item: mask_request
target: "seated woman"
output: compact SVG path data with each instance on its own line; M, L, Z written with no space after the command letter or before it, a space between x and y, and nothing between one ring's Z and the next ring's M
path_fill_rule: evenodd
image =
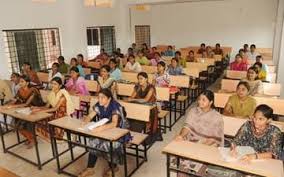
M8 105L6 105L10 108L16 108L32 106L39 107L44 106L44 103L41 96L40 92L37 88L33 87L30 86L30 80L28 76L24 75L23 74L20 78L19 82L20 88L17 93L15 97L15 100ZM32 148L34 144L34 138L32 133L33 129L31 124L25 121L17 120L15 123L17 128L18 128L20 133L27 139L26 146L27 144L27 148Z
M254 149L256 153L252 154L245 155L241 160L248 162L255 159L269 159L273 158L276 159L280 159L282 152L282 134L279 128L275 126L270 124L271 120L273 116L273 109L266 105L263 104L256 107L254 114L251 120L247 121L240 129L232 142L231 149L231 155L235 156L237 155L236 146L249 146Z
M135 59L136 61L137 62L141 65L149 65L150 63L150 61L145 57L145 53L144 53L141 51L139 51Z
M160 61L164 61L163 60L160 53L159 52L155 52L154 55L153 59L152 57L150 61L151 62L151 66L157 66L157 65Z
M247 82L241 81L238 85L237 87L236 94L233 95L229 97L229 100L228 100L224 109L224 115L237 117L244 118L248 118L253 115L253 112L256 106L256 100L250 96L249 95L250 86L249 85Z
M128 60L128 61L125 66L124 71L136 72L138 73L142 71L142 67L141 67L140 63L139 63L135 61L135 57L134 55L129 55Z
M62 78L62 75L59 71L59 64L58 63L54 63L53 62L52 67L49 73L49 79L48 77L49 83L53 78L57 77Z
M201 54L206 51L206 47L205 43L203 43L200 45L200 49L199 47L197 54Z
M12 91L13 97L15 97L17 93L20 88L19 82L20 80L20 75L17 73L12 73L11 76L12 85L11 89Z
M247 66L249 63L248 58L244 50L245 49L240 49L239 51L239 55L240 55L242 59L242 63L245 63Z
M156 92L155 87L151 84L149 82L147 73L143 72L140 72L137 76L138 82L135 86L131 96L128 99L128 101L136 101L153 104L156 104ZM159 130L158 129L158 112L157 108L153 108L155 109L151 109L150 115L150 119L149 123L147 123L145 128L145 122L136 121L131 119L130 124L131 130L138 132L144 132L150 134L149 139L150 140L145 143L150 144L157 140L162 140L161 135Z
M186 68L186 59L181 56L181 52L180 51L176 51L178 52L175 52L175 57L178 61L179 65L183 67L184 68Z
M242 63L242 59L240 55L241 54L237 54L235 57L235 61L230 64L230 70L239 71L246 71L247 69L247 64L243 62Z
M92 130L94 133L103 131L117 127L124 128L120 126L122 121L126 121L124 119L124 115L122 107L113 97L109 89L101 89L98 96L98 101L91 110L90 114L86 118L85 116L84 122L90 122L96 117L97 120L108 119L107 123ZM123 160L123 150L122 146L124 146L119 142L114 142L113 145L114 152L113 155L113 164L110 163L110 158L108 153L104 153L100 151L109 152L110 150L110 142L99 139L90 139L89 143L91 147L101 150L99 151L91 150L89 154L88 161L87 169L82 172L78 177L86 177L93 176L95 173L94 167L95 167L98 157L98 156L102 156L108 161L109 167L104 172L103 177L107 177L111 176L111 167L114 168L115 173L119 171L118 164L122 164Z
M70 70L70 74L71 78L69 79L65 85L67 91L71 94L89 95L89 93L86 86L85 79L82 77L80 77L79 69L75 66L73 66Z
M194 51L192 50L190 50L186 58L186 61L189 62L197 62L196 57L195 59Z
M260 94L258 95L262 95L264 94L263 85L262 81L258 79L258 69L255 67L250 67L247 72L247 78L241 80L244 81L248 82L250 87L249 94L253 96L257 95Z
M121 79L121 70L119 68L118 63L116 59L111 59L109 65L111 70L110 73L110 77L114 79L116 81Z
M78 62L76 58L72 58L70 62L70 68L69 73L71 73L71 68L73 67L77 67L79 71L81 77L85 77L85 74L82 66L77 64L79 63Z
M55 113L53 119L56 119L61 118L65 116L70 116L74 111L74 106L70 96L68 92L64 89L64 85L61 78L59 77L54 77L51 81L51 91L47 97L47 103L44 109L40 109L39 112ZM48 141L50 141L50 134L48 128L48 121L52 121L50 119L47 121L41 121L37 128L37 134L42 138ZM56 128L54 133L56 137L61 138L63 137L64 132L60 129Z
M176 58L172 58L171 63L168 67L168 68L167 72L171 75L182 75L183 73L183 69L182 67L178 65L178 60Z
M263 67L262 63L258 62L257 62L252 66L256 68L257 68L258 72L258 79L262 81L266 81L267 77L267 73L263 68Z
M166 66L165 62L161 61L160 61L157 66L157 72L154 76L152 83L154 86L163 87L168 87L170 82L170 77L168 73L166 71Z
M223 119L221 114L214 109L214 93L206 89L199 97L197 102L199 102L197 106L190 109L190 110L186 116L185 123L179 134L175 138L176 141L187 141L199 143L204 144L210 146L217 146L215 147L223 146L224 142L224 124ZM181 159L182 166L187 166L191 161ZM178 177L189 177L189 175L181 174L183 173L178 173ZM181 170L186 170L185 168Z
M170 57L174 57L175 52L174 51L172 46L168 46L166 51L164 52L164 56Z
M223 56L224 54L223 50L222 50L220 45L218 42L215 46L215 50L214 48L213 51L215 55L219 55Z
M116 97L116 94L115 89L116 85L115 80L111 77L110 76L110 67L107 65L103 65L100 70L100 75L98 77L98 82L99 86L98 90L99 92L102 88L103 89L107 88L111 90L114 97Z
M211 47L209 46L207 46L206 49L206 54L207 58L214 58L214 53Z

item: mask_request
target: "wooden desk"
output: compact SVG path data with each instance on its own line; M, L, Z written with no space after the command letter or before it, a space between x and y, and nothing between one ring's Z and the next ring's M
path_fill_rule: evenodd
M247 71L238 71L230 70L226 70L226 78L238 80L240 80L244 78L246 78L247 74ZM267 74L267 78L266 80L271 83L275 83L276 79L276 73L269 73Z
M207 63L199 63L191 62L187 62L186 64L186 68L193 69L195 68L196 70L196 68L200 70L201 71L207 71L207 67L211 64Z
M267 104L269 106L273 109L274 114L279 115L284 115L284 101L283 99L279 99L266 97L260 97L256 96L252 98L255 98L257 105L263 104ZM228 93L214 93L215 99L214 103L217 108L224 108L229 98L232 94Z
M143 65L141 66L142 70L142 71L146 72L148 74L153 74L157 72L157 66L151 66Z
M12 172L2 167L0 167L0 176L3 177L19 177L19 176Z
M275 65L274 64L273 60L268 60L266 59L261 62L264 64L271 65ZM248 62L251 66L252 65L257 61L253 60L248 60Z
M48 84L50 82L49 79L49 73L41 72L37 72L37 75L39 79L42 83Z
M238 131L243 124L249 120L237 118L235 117L223 116L224 126L224 132L225 136L231 137L235 137ZM271 124L277 126L282 132L283 134L284 130L284 122L274 121L272 121Z
M14 153L11 149L16 147L27 141L28 140L22 140L20 139L18 130L16 127L17 142L14 144L7 147L6 147L4 134L3 131L2 124L6 125L6 121L2 122L0 120L0 134L4 153L8 153L29 163L38 167L39 170L41 170L43 165L47 164L49 162L55 158L53 157L51 158L42 163L40 157L40 156L36 132L36 124L41 121L45 119L47 119L53 116L52 114L44 113L33 113L29 115L20 114L15 112L15 109L7 109L7 106L1 106L0 108L0 112L1 114L10 116L16 119L18 119L30 123L32 129L33 139L35 143L35 149L36 157L37 161L35 162L18 154ZM6 119L5 115L3 119Z
M201 144L193 143L186 141L181 141L179 142L175 141L170 142L167 146L161 151L167 155L167 177L170 177L170 171L174 171L170 166L170 156L175 156L196 161L203 163L210 164L226 168L244 172L245 173L258 175L262 176L277 177L284 177L283 169L283 165L282 161L273 159L261 160L257 160L253 161L249 164L245 164L241 162L225 162L222 158L217 147L214 147Z
M271 96L280 96L281 92L281 84L277 83L269 83L263 82L264 95ZM235 92L237 88L238 83L240 82L239 80L223 79L221 81L221 90L227 91L230 92Z
M199 73L203 70L201 70L198 68L183 68L183 73L187 75L187 76L191 76L195 78L198 78L199 77Z
M175 86L181 88L189 88L189 76L184 75L180 75L176 76L172 75L170 77L170 86Z
M56 158L58 171L62 173L66 174L70 176L74 176L74 175L64 170L64 169L87 153L89 148L90 149L99 151L102 149L97 149L87 144L87 142L86 138L96 138L101 140L108 141L110 144L110 150L109 150L110 160L111 164L113 161L113 152L114 150L113 143L123 137L130 131L126 129L114 128L99 132L93 133L92 131L86 130L84 128L81 121L80 120L68 117L64 117L64 118L57 119L49 122L52 142L54 148L53 149L53 154L54 152ZM55 128L59 128L63 129L66 133L67 135L67 139L61 139L68 142L68 145L70 153L71 158L71 162L67 162L69 163L61 168L59 156L62 154L58 154L57 142L57 138L54 135ZM123 153L124 161L124 169L125 177L129 176L128 175L127 172L127 168L126 147L124 143L123 145L123 149L124 155ZM75 158L74 159L74 155L73 150L74 146L81 147L85 148L85 151ZM75 141L71 139L71 134L83 136L82 137L84 138L84 143L78 142ZM114 172L112 168L112 176L114 177Z

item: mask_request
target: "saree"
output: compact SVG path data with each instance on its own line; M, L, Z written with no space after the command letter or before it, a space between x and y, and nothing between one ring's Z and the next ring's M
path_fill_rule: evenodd
M85 79L82 77L78 77L78 79L77 80L73 80L71 77L65 85L67 90L70 91L74 91L78 94L85 95L89 95L89 93L87 89L86 82L85 84Z
M57 94L51 91L47 98L47 100L48 104L52 107L55 107L63 96L64 100L60 105L58 109L54 112L54 116L48 120L44 120L40 122L36 129L38 135L44 139L47 139L49 142L50 134L48 127L48 121L50 121L61 118L65 116L70 116L74 111L74 106L72 102L71 98L69 94L65 89L61 89ZM59 128L55 128L55 132L54 133L56 138L62 138L64 134L63 130Z

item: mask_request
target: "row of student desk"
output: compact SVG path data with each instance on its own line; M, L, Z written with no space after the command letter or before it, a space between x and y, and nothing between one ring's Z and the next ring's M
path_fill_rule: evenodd
M191 160L202 163L208 165L212 165L234 170L242 172L249 174L268 177L284 177L283 169L283 165L282 161L273 159L261 160L255 160L248 164L245 164L239 161L235 162L225 162L222 158L217 147L214 147L201 144L184 141L173 141L167 145L162 151L167 156L167 160L166 164L167 168L167 177L171 177L171 172L183 172L179 168L179 163L174 167L170 163L171 157L177 157L179 162L179 158L184 159ZM193 174L186 172L184 172L191 175Z

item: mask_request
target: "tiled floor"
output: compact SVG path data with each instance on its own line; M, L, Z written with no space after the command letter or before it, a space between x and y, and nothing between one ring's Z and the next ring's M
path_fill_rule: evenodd
M165 156L161 152L164 146L167 145L180 130L182 126L184 121L184 117L182 117L173 128L171 132L167 131L167 133L163 135L164 140L161 142L156 142L148 152L148 161L142 165L138 171L132 177L166 177L166 161ZM51 177L66 176L57 174L56 169L57 169L55 159L51 162L44 166L42 170L39 170L34 166L28 163L9 154L4 154L1 145L0 160L0 166L10 170L11 171L22 177ZM72 165L68 169L76 174L86 167L87 157L86 155ZM40 152L44 159L46 159L51 156L50 144L40 140ZM34 149L27 150L24 146L20 146L20 147L13 149L17 152L23 154L30 159L35 159L35 153ZM96 169L96 173L95 177L101 177L102 170L106 167L106 163L102 160L99 160ZM10 133L6 138L9 143L14 142L16 139L14 133ZM62 159L62 161L69 160L70 157L68 153ZM66 144L59 144L60 149L64 149L66 146ZM76 148L74 152L77 154L81 152L81 149ZM212 88L216 88L219 82L217 82ZM119 171L122 173L118 176L123 176L122 170ZM130 158L129 167L132 164Z

